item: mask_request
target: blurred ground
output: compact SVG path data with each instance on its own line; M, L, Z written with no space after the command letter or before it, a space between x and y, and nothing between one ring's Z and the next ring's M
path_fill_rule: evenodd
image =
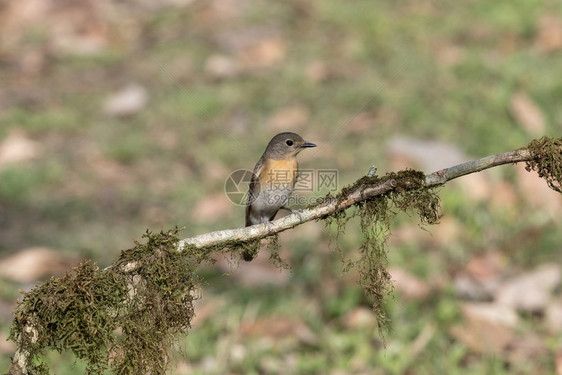
M0 0L0 312L2 319L0 338L6 337L18 288L27 289L53 274L59 275L84 257L107 265L145 231L186 225L185 236L242 225L244 209L230 203L223 192L225 178L234 170L253 167L271 136L281 131L295 131L321 147L301 155L301 167L338 169L339 188L363 175L375 164L380 173L411 166L429 172L458 162L516 148L541 135L562 136L562 4L557 1L516 0L456 2L450 1L356 1L136 0L113 2L106 0ZM421 230L413 218L400 216L389 243L389 262L397 291L387 304L393 327L384 348L376 332L376 322L352 272L342 274L340 260L322 223L310 223L281 235L282 254L292 266L292 272L279 272L263 253L255 262L232 268L225 259L205 271L208 280L193 329L182 344L172 374L474 374L562 374L561 221L562 199L520 166L508 166L459 180L441 189L444 216L439 225ZM73 374L84 366L67 355L49 355L48 359L57 374ZM352 257L361 239L358 223L351 220L340 243ZM0 339L0 367L6 368L14 347Z

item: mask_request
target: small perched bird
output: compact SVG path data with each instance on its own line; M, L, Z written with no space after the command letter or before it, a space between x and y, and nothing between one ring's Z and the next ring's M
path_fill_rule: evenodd
M286 209L294 213L296 212L286 206L295 184L298 172L297 154L305 148L316 147L315 144L306 142L298 134L290 132L284 132L273 137L262 156L255 166L250 184L246 206L245 225L249 226L262 223L267 225L275 216L280 209ZM254 257L250 254L244 253L244 259L248 261Z

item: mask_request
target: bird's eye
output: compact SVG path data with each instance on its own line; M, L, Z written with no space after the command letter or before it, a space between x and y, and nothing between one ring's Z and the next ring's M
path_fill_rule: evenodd
M292 146L294 143L293 141L289 139L289 140L286 141L286 145L288 146Z

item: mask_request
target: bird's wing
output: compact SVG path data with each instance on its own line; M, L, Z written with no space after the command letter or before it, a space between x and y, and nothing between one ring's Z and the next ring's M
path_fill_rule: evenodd
M255 166L253 172L249 187L246 204L245 223L246 226L254 225L250 221L250 216L251 204L253 200L257 198L257 194L260 192L256 192L256 188L259 182L258 178L263 168L264 164L263 157L262 157Z

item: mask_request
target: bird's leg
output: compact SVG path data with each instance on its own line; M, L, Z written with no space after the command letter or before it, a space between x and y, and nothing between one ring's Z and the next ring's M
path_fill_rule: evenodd
M279 208L282 209L283 209L288 211L292 213L290 214L296 214L299 218L302 223L304 220L301 214L304 211L301 209L294 209L284 206L283 206Z

